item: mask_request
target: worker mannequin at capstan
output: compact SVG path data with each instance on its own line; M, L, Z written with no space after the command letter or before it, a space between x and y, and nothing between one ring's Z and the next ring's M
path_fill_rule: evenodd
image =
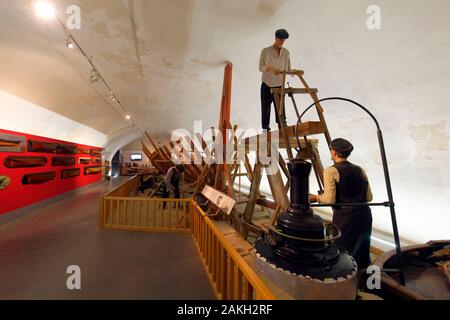
M177 164L176 166L172 167L168 170L164 179L164 187L163 198L168 198L170 193L173 192L175 198L179 199L181 195L183 189L184 173L184 166L181 164ZM164 203L165 208L166 203Z
M347 159L354 149L353 145L345 139L340 138L332 141L330 151L334 165L324 170L324 193L320 195L310 195L311 202L317 202L326 204L341 203L366 203L372 201L373 197L368 179L366 174L362 168L349 162ZM366 269L370 264L370 241L372 226L372 216L369 206L333 206L333 221L341 231L342 235L337 241L338 247L350 253L355 259L360 269Z
M289 38L289 33L284 29L276 30L274 44L268 47L263 49L260 56L259 69L262 74L261 97L261 116L262 128L265 130L270 131L271 104L275 106L274 97L271 92L271 88L280 88L282 85L282 72L287 71L291 71L290 56L289 51L283 47L285 40ZM276 109L275 107L276 121L280 129L280 120ZM282 111L283 117L285 117L284 109Z

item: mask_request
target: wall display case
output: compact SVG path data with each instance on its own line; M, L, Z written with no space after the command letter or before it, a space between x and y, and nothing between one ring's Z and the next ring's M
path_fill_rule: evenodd
M53 157L52 160L52 165L55 166L71 166L75 165L75 158L73 157Z
M0 152L25 152L26 150L26 137L12 134L2 133L0 131Z
M28 152L41 153L54 153L56 154L58 150L58 144L56 143L48 142L33 140L28 140Z
M77 154L77 147L73 145L59 144L57 149L57 153L60 154Z
M48 161L46 157L36 156L9 156L3 161L3 165L7 168L11 169L18 168L26 168L41 167L46 166L47 162Z
M76 169L72 169L62 170L61 173L61 179L65 179L72 178L80 176L80 172L81 172L80 168L74 168Z
M46 172L42 173L26 174L22 179L22 184L25 185L37 184L41 184L54 180L56 176L56 172Z
M91 149L93 154L102 154L102 149L94 146L77 144L71 141L65 141L2 129L0 127L0 215L5 214L29 205L102 180L102 174L95 174L95 171L102 172L101 165L97 165L92 162ZM90 169L88 174L84 174L85 166L96 167L101 169Z
M89 165L91 162L91 158L81 157L78 160L78 164L81 165Z

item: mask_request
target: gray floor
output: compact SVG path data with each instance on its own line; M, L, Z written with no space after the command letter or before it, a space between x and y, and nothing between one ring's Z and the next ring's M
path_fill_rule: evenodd
M214 299L213 293L190 235L157 233L145 233L97 230L97 216L98 196L111 188L110 183L101 183L87 189L83 194L74 196L27 214L18 219L0 225L0 299L196 299ZM81 269L81 290L68 291L66 284L67 278L66 270L69 265L78 265Z

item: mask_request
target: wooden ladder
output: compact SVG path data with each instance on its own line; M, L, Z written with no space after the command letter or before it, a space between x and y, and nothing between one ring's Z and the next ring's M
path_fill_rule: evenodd
M300 70L295 70L282 73L282 87L270 89L274 96L275 104L280 124L280 134L284 141L284 145L287 151L289 161L297 159L311 160L320 190L323 191L323 167L317 147L318 146L314 144L306 137L311 135L324 134L328 147L330 147L332 141L324 115L323 109L319 102L318 93L318 89L310 87L304 79L304 71ZM317 123L312 121L302 123L294 96L296 94L305 94L309 95L314 103L319 120ZM295 126L288 126L284 116L285 112L285 103L286 95L291 99L297 118L297 122ZM302 88L296 88L286 87L286 75L297 76L303 86ZM292 136L297 140L300 149L295 158L292 150ZM304 145L298 140L299 136L303 136Z

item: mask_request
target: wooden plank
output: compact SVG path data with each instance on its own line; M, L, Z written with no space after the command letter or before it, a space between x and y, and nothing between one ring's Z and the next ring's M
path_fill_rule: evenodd
M285 93L288 94L292 93L293 94L309 94L308 90L304 88L285 88ZM272 88L271 91L272 94L280 94L282 90L280 89L282 88ZM316 93L318 93L318 89L316 88L310 88L310 91Z
M296 138L296 126L297 128L297 135L300 137L321 134L325 133L325 127L323 123L319 121L307 121L309 122L304 122L297 125L292 125L286 127L289 139L291 146L293 143L297 144ZM284 131L273 130L265 134L261 134L256 136L248 137L244 139L245 147L248 148L251 146L251 142L257 141L258 143L257 150L253 151L259 151L259 148L263 148L263 145L259 146L259 141L264 141L268 144L272 143L272 136L278 136L278 140L279 144L285 147L286 143L284 137ZM268 146L267 149L271 149Z
M252 286L246 278L244 278L244 300L253 300L253 288Z
M135 201L131 200L131 225L134 226L135 224Z
M168 228L171 228L172 216L172 210L174 203L175 202L170 201L168 204L169 209L168 212Z
M243 294L243 278L242 271L238 268L236 268L237 274L236 280L237 284L236 283L237 291L237 300L242 300Z
M262 166L257 163L254 168L252 184L251 184L249 196L249 200L244 211L243 218L243 222L250 223L252 219L260 186L262 177ZM248 228L242 228L242 234L245 240L248 235Z
M285 186L281 176L281 174L279 170L274 174L270 175L267 175L268 180L271 191L272 194L276 203L280 205L282 209L287 209L290 205L288 197L285 190Z
M228 254L226 259L227 263L227 274L226 272L227 278L227 294L225 298L228 300L233 300L234 296L235 286L235 276L234 278L235 272L235 266L234 262Z

